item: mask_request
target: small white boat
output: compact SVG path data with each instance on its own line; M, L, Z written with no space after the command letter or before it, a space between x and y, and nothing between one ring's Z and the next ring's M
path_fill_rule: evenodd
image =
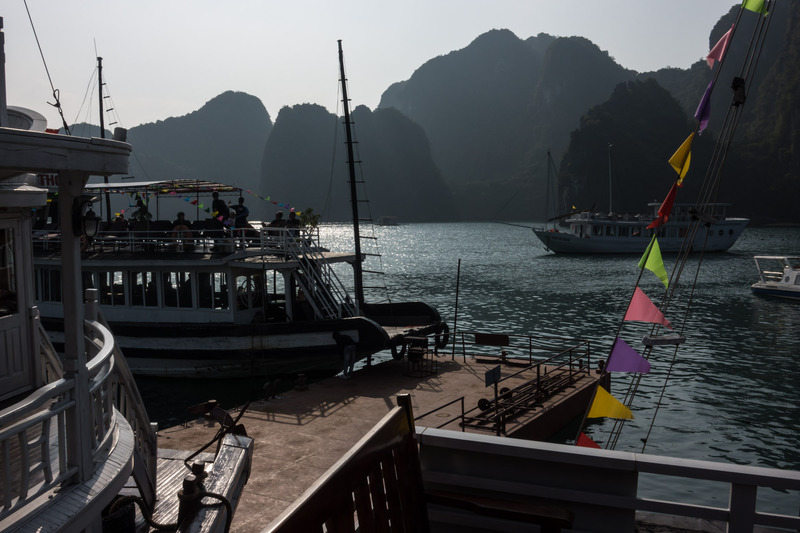
M751 285L752 293L758 295L800 300L800 256L754 256L755 263L759 273L759 280Z
M662 203L653 202L648 204L653 210L652 214L642 214L636 215L593 212L576 213L565 220L566 227L534 228L534 232L549 251L565 254L621 254L626 253L639 254L645 251L653 232L646 227L658 217L657 212ZM709 204L712 215L694 213L694 204L675 204L667 223L660 227L658 241L662 252L675 252L680 250L693 228L698 216L708 221L708 232L702 224L695 233L691 242L691 250L713 252L726 252L736 241L748 223L750 219L726 217L725 210L730 204Z

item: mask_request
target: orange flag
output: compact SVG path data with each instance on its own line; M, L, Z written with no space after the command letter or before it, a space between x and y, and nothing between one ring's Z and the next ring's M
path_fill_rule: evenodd
M673 328L670 323L640 288L636 288L623 321L638 321L661 324L671 329Z

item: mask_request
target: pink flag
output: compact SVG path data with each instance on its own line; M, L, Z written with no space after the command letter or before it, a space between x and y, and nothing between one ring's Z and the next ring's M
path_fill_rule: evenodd
M614 343L605 369L610 372L626 372L649 373L651 368L650 363L639 354L621 338L617 338Z
M734 25L732 25L731 29L727 31L712 49L706 58L708 66L713 69L714 60L721 62L723 58L731 37Z
M671 329L673 328L670 323L646 295L639 287L636 288L634 293L623 321L638 321L661 324Z

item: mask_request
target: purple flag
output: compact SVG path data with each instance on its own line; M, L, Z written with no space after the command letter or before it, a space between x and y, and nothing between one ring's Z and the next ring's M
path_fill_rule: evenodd
M617 338L612 348L606 368L610 372L625 372L650 373L650 363L640 355L621 338Z
M699 122L698 134L703 132L706 128L710 117L710 96L713 88L714 80L712 79L707 88L698 106L694 116Z

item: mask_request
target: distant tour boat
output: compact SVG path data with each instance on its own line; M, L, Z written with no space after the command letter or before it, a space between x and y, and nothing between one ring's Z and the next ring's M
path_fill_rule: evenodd
M591 212L576 213L565 220L566 227L562 228L533 228L534 232L549 251L565 254L606 254L641 253L646 249L652 234L646 227L658 217L659 202L648 203L653 209L653 213L648 215L641 214L637 215ZM693 217L701 217L709 222L709 226L700 226L692 237L691 250L715 252L726 252L736 241L748 223L750 219L726 217L724 209L731 204L709 204L712 214L694 214L694 204L674 204L668 222L660 226L658 237L660 249L664 252L678 252L691 232Z
M377 225L382 226L394 226L398 225L398 221L397 217L393 216L382 216L377 219Z
M757 295L783 298L795 300L800 300L800 256L755 256L754 260L759 274L759 280L751 285L752 292Z

